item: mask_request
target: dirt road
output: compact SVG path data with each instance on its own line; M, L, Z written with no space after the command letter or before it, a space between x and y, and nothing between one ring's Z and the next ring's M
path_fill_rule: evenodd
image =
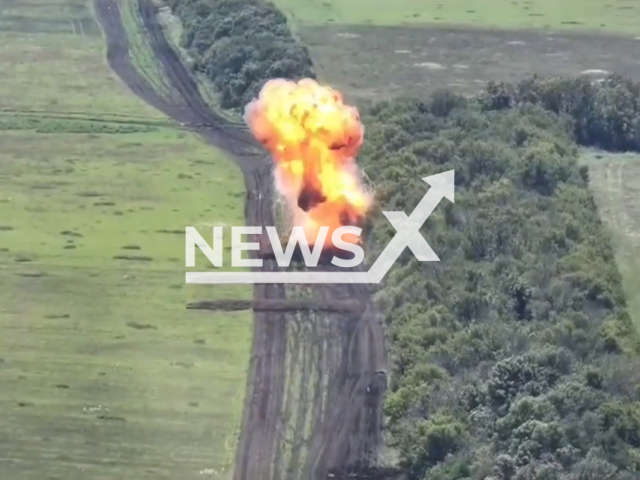
M319 480L331 475L335 478L357 478L375 478L369 467L375 465L382 442L382 401L386 386L386 356L383 329L375 313L369 288L359 285L321 285L288 289L278 285L255 285L253 299L284 299L302 292L323 302L359 300L364 308L358 312L315 313L254 312L254 331L241 433L234 472L235 480ZM275 225L271 162L248 132L213 112L200 95L195 81L165 37L157 18L156 8L151 0L140 0L140 13L148 40L171 93L163 95L155 90L136 69L131 59L127 34L122 22L117 0L94 0L95 10L107 42L107 58L112 69L134 93L177 122L184 124L217 147L226 150L243 171L246 189L245 217L247 225ZM274 261L265 259L263 269L273 271L278 268Z

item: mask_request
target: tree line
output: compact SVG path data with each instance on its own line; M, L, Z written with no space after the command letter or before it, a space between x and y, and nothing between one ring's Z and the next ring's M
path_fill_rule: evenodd
M308 49L296 40L288 27L286 17L272 4L257 0L168 0L168 4L183 23L183 45L195 59L195 70L202 73L210 80L220 96L220 103L223 108L241 109L256 96L266 81L272 78L316 78Z
M527 103L537 104L555 113L570 116L574 122L574 130L576 141L584 146L593 146L612 151L640 151L640 83L618 75L612 75L600 81L594 81L584 76L570 78L554 77L548 78L534 77L515 84L501 83L490 83L483 96L484 107L488 109L503 109Z

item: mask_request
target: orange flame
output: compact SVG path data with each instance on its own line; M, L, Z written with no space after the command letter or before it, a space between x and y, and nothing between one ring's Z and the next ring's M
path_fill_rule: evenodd
M245 119L253 134L271 154L276 166L275 172L276 186L286 200L292 214L294 226L298 225L304 227L306 237L311 245L315 241L320 227L325 226L330 227L326 241L330 241L333 231L340 226L359 224L371 204L371 198L362 186L355 158L363 142L364 129L356 109L344 104L340 93L311 79L304 79L297 82L277 78L266 83L258 98L246 106ZM344 235L342 240L359 244L359 237Z

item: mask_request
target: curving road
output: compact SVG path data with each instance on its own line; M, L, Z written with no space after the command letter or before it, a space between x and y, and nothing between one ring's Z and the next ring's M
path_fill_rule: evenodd
M383 327L376 316L369 287L359 285L319 285L286 289L280 285L255 285L253 299L280 299L302 296L315 298L325 303L358 299L365 308L358 313L350 312L311 315L276 312L254 312L254 331L241 432L234 471L234 480L317 480L327 478L390 478L387 473L375 468L382 445L382 401L386 387L386 356ZM177 122L183 124L217 147L226 150L243 172L246 190L245 216L247 225L275 225L274 193L270 160L249 133L211 110L200 94L195 81L165 37L157 18L157 9L151 0L139 0L139 11L148 41L163 74L169 95L160 93L137 71L130 57L129 41L120 14L118 0L94 0L95 11L107 42L107 58L110 66L132 92ZM272 271L278 268L274 261L265 260L263 268Z

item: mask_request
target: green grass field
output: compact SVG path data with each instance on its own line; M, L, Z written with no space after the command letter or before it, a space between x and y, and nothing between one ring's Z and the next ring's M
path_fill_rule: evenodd
M406 23L422 24L429 23L512 29L546 28L555 29L582 29L627 34L640 34L640 6L633 0L462 0L398 0L391 2L383 0L276 0L273 2L299 23L316 24L328 23L347 24L395 25Z
M83 1L34 2L0 0L0 122L0 429L0 480L117 480L223 478L232 458L241 411L251 334L250 314L206 314L185 310L185 302L194 298L249 297L251 290L243 287L211 288L184 285L184 237L179 234L188 225L200 226L206 236L207 226L218 223L242 224L244 187L240 171L229 160L193 135L171 128L167 120L130 93L107 68L103 42Z

